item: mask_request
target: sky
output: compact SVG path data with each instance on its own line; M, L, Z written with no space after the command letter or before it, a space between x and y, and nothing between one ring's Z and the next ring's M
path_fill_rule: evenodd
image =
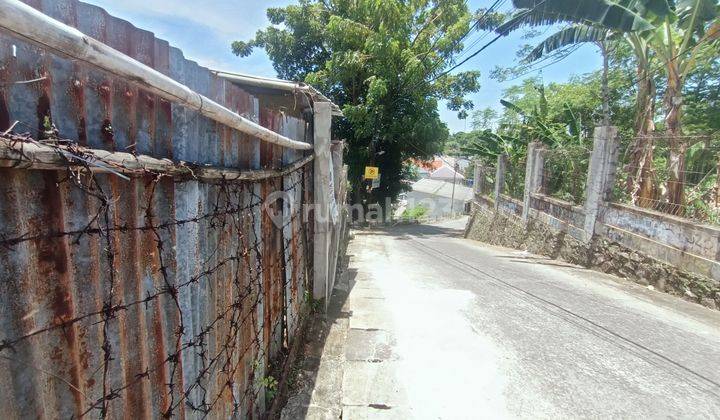
M252 37L258 29L266 27L269 23L265 14L265 8L286 5L295 2L286 0L121 0L83 0L104 8L112 15L128 20L137 27L154 32L157 37L166 40L183 51L186 58L194 60L204 66L217 70L226 70L271 77L277 76L265 52L257 49L249 58L238 58L231 53L230 43L235 40L246 40ZM542 39L523 40L519 32L502 38L462 66L456 71L477 70L481 72L481 91L467 97L474 102L475 109L490 107L501 110L500 101L503 89L520 82L520 80L500 82L490 79L490 71L496 66L510 66L517 60L515 53L523 43L533 43ZM545 82L562 82L574 74L584 74L600 68L601 58L595 47L588 45L580 48L567 58L555 64L542 69L542 77ZM449 110L441 103L440 114L452 133L471 128L470 121L459 120L455 112ZM468 0L471 10L488 7L493 0ZM469 47L483 32L472 34L466 43ZM490 40L493 36L487 36L475 45L471 52ZM506 0L503 10L508 10L511 2ZM535 71L526 77L540 74Z

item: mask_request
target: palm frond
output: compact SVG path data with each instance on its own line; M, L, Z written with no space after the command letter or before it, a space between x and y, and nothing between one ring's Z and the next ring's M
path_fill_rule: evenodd
M496 28L496 33L505 35L524 26L532 27L545 26L561 23L573 23L576 21L573 17L561 14L542 13L532 10L521 10L517 12L501 25Z
M501 99L500 102L503 106L513 111L514 111L522 116L525 116L526 114L524 110L511 102Z
M609 33L607 29L581 24L577 24L561 30L551 35L540 43L525 57L524 61L529 63L540 59L545 55L561 49L568 46L588 42L597 42L606 39Z
M609 0L513 0L514 7L521 9L512 19L505 24L516 28L524 25L531 26L545 25L549 23L566 22L573 23L596 24L605 28L622 32L642 31L653 30L656 26L637 11L638 7L632 2L627 5ZM655 0L645 0L644 3L654 4ZM652 10L661 10L655 6Z

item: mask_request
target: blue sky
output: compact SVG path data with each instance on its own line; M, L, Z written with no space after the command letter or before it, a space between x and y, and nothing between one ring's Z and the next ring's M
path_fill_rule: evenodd
M267 56L262 50L258 50L250 57L240 59L230 52L230 43L234 40L251 38L257 30L269 25L265 13L266 8L294 3L287 0L266 0L262 1L232 0L83 0L102 7L115 16L128 20L138 27L154 32L157 37L167 40L173 45L183 50L185 56L213 69L226 70L275 77L275 72ZM521 44L533 42L522 39L519 33L501 39L457 70L480 70L482 89L469 97L478 109L489 106L500 110L499 100L502 96L502 89L520 81L498 82L489 78L490 71L497 65L508 66L516 60L515 53ZM567 80L570 75L590 72L600 67L601 60L595 46L584 46L563 61L542 69L543 79L547 82ZM464 121L458 120L455 113L446 109L443 105L440 109L441 116L452 132L462 131L467 127ZM489 6L493 0L469 0L471 10ZM471 35L466 45L472 44L482 33ZM492 38L488 35L473 48L478 48ZM511 1L506 1L506 10Z

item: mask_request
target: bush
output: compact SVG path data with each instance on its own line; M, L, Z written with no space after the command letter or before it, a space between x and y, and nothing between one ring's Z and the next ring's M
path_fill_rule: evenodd
M403 213L401 217L404 219L419 219L426 215L429 209L425 205L420 204L415 206L411 208L406 209Z

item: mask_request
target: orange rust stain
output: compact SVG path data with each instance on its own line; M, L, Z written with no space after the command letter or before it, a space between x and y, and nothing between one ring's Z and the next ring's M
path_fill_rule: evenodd
M60 238L43 238L37 241L37 270L40 279L44 279L47 285L51 285L50 304L54 321L58 324L73 318L75 313L73 300L71 295L70 274L68 269L69 261L69 253L67 237ZM67 344L65 351L55 347L52 352L50 358L59 362L66 360L68 370L71 377L70 381L73 386L70 391L73 396L77 410L83 411L84 402L81 393L80 364L76 333L77 329L76 325L69 325L60 330ZM44 223L56 231L64 231L65 227L63 199L58 182L58 174L54 170L43 173L43 187L40 197L40 201L44 211Z

